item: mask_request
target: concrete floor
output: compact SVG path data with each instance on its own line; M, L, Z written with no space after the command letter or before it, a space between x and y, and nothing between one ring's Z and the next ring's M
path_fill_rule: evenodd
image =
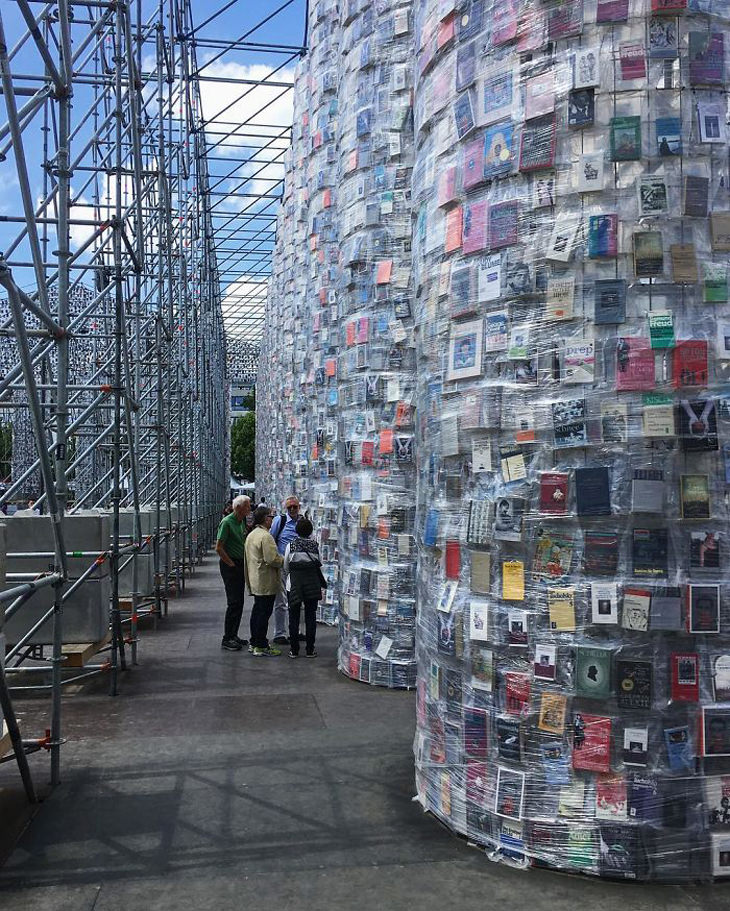
M730 891L722 886L699 888L637 886L498 866L451 834L413 802L414 694L371 689L336 673L336 631L319 628L317 660L254 659L247 653L221 652L222 586L215 562L208 557L157 632L143 632L139 666L124 676L121 696L109 699L104 680L66 697L63 783L44 801L0 871L0 908L93 911L140 907L148 911L295 909L408 909L414 911L526 907L533 911L573 908L685 911L696 907L719 911L728 907ZM18 797L17 768L10 763L0 767L0 830L17 832L29 815ZM37 783L48 778L47 756L30 757ZM39 728L38 707L26 702L18 707Z

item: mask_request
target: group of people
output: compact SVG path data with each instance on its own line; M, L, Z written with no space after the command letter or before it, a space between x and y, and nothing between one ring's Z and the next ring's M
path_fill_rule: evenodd
M218 530L216 549L220 559L220 571L225 587L227 604L222 649L239 651L246 647L256 657L275 657L283 654L277 645L289 645L289 658L298 658L302 640L307 658L315 658L316 609L326 583L311 521L300 514L300 502L294 495L285 499L285 514L277 515L264 503L252 510L250 497L238 496L232 502L231 511L224 515ZM250 641L238 636L243 611L245 588L254 597L250 620ZM273 612L274 618L274 636L271 644L268 638L268 625ZM299 633L302 610L305 622L305 635ZM249 531L247 519L252 514L252 526Z

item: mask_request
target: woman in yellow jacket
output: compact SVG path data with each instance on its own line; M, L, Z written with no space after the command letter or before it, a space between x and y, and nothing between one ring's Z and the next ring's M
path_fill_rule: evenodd
M250 643L254 657L269 656L280 656L281 650L268 646L268 625L273 609L275 599L281 584L280 569L283 564L283 557L279 554L274 540L269 531L274 516L268 507L263 505L256 508L253 514L254 527L247 537L245 544L245 577L248 590L255 597L250 620Z

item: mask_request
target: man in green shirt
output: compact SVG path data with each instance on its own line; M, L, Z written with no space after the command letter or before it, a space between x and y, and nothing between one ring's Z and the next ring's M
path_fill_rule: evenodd
M225 618L224 634L221 645L225 650L240 651L248 642L238 637L238 633L244 605L244 545L246 534L245 520L251 510L250 498L246 496L238 496L233 500L231 513L225 516L219 526L217 537L216 550L220 559L220 570L226 591L227 607Z

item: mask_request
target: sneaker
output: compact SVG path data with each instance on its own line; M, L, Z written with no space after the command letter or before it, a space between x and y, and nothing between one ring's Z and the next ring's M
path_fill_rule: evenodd
M237 636L233 638L237 639L236 640L241 646L243 648L249 645L248 640L241 638Z
M281 650L270 646L262 651L265 656L274 657L280 656L282 654Z
M278 636L273 639L273 643L280 645L288 645L289 641L287 637L283 636Z
M289 657L293 659L299 658L298 657L298 653L295 653L291 651L288 654Z
M253 653L254 651L254 647L250 642L248 645L248 651L249 653Z
M242 646L237 638L225 638L222 640L221 647L226 650L237 651L242 650Z
M306 657L311 658L315 658L319 655L318 654L316 650L312 650L314 651L308 652L306 653Z

